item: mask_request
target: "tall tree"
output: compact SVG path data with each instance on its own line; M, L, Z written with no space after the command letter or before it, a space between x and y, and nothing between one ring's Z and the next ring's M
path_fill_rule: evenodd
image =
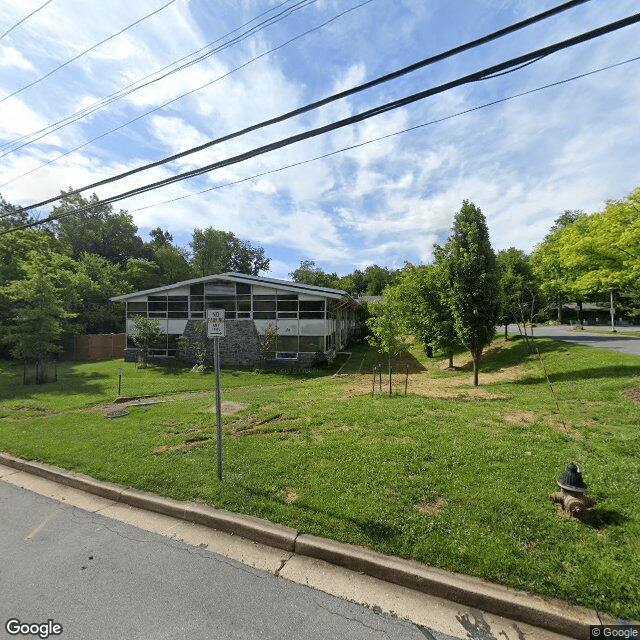
M193 271L203 276L231 271L253 275L258 275L269 268L270 259L264 257L264 249L260 247L255 247L248 242L239 240L232 232L226 232L210 227L206 229L195 229L190 244L193 253L192 262Z
M505 326L505 339L508 332L507 328L509 323L525 324L532 321L535 313L538 301L537 290L531 270L528 257L522 250L511 247L509 249L501 251L497 254L497 265L500 276L501 310L500 322Z
M495 336L495 327L500 313L499 280L495 254L491 246L485 218L480 209L466 199L460 210L455 216L451 234L444 248L437 248L441 264L446 271L447 279L448 299L454 319L456 332L461 340L470 351L473 363L473 382L477 387L479 365L484 348L489 345Z
M578 223L587 216L581 211L575 210L567 210L556 219L549 233L542 242L535 249L530 259L530 263L534 276L537 280L540 292L545 296L550 306L557 306L558 323L563 321L563 306L566 301L576 299L574 287L575 274L564 261L562 255L562 239L574 225Z
M456 332L454 318L448 303L446 273L441 264L415 266L408 263L399 273L397 283L385 289L384 294L385 300L393 301L407 333L423 344L427 353L431 354L433 350L442 351L449 358L449 366L453 368L453 354L462 344Z
M3 342L11 346L13 355L26 363L36 363L36 382L43 382L44 365L60 348L59 341L68 326L68 321L76 315L68 310L73 288L68 285L74 278L74 274L63 266L53 253L31 251L22 262L20 266L22 277L14 280L0 288L2 294L10 302L12 313L11 322L6 328L2 338Z
M315 261L309 260L302 260L298 268L288 274L294 282L320 287L333 288L337 288L339 278L336 273L329 274L323 271L320 267L316 266Z
M144 243L137 234L138 230L130 214L125 211L115 212L110 204L101 204L94 193L88 200L80 194L69 195L66 191L60 191L63 195L59 205L53 209L52 214L61 218L55 225L56 234L64 250L73 258L77 258L84 252L97 254L124 266L129 258L144 257Z

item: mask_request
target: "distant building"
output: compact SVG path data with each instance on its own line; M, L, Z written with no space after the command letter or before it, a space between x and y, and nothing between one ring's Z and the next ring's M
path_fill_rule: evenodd
M135 361L139 353L129 338L136 315L158 320L163 334L162 343L155 345L149 355L154 356L193 358L189 352L179 348L178 340L182 336L197 336L196 326L204 323L207 309L224 309L226 337L220 339L220 359L222 364L254 366L266 361L284 366L311 366L319 353L331 357L348 343L355 332L357 303L344 291L237 273L225 273L193 279L153 289L112 297L112 301L125 303L127 343L124 360ZM269 326L276 335L263 359L262 349Z

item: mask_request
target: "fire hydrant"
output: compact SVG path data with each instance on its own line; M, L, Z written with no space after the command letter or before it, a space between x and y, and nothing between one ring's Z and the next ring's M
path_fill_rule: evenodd
M556 503L560 503L564 511L573 517L582 519L588 515L591 509L596 504L593 499L585 495L587 487L582 477L581 472L576 464L570 462L564 472L557 481L561 491L550 493L549 498Z

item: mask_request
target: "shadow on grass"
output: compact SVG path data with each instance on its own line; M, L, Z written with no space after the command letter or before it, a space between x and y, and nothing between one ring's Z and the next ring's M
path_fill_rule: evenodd
M571 372L553 373L549 373L548 377L551 382L561 382L605 378L632 378L640 375L640 367L629 366L625 365L613 366L579 369ZM514 384L523 385L528 385L547 384L547 380L542 371L539 377L527 377L514 381Z
M322 509L308 505L296 500L291 506L301 510L314 513L324 517L330 517L343 522L348 523L358 529L373 542L378 543L390 540L399 536L402 532L402 528L397 526L391 526L378 520L370 519L365 519L361 520L353 517L349 517L326 509ZM259 497L280 504L286 504L283 498L279 495L237 483L235 484L248 495L255 497Z
M17 400L24 398L34 400L40 395L52 395L61 396L70 394L79 395L89 395L102 394L104 390L101 381L111 376L97 372L80 373L74 370L74 363L63 362L57 364L57 380L40 384L23 384L23 364L2 362L2 377L0 387L0 400L10 399Z
M626 516L617 511L610 509L600 508L596 506L592 510L587 517L583 520L585 524L595 529L602 529L607 526L619 526L624 524L629 520Z

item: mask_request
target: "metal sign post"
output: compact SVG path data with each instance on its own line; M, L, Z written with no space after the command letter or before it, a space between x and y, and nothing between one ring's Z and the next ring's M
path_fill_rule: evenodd
M221 401L220 366L219 343L219 337L225 337L224 310L219 310L207 309L207 336L214 339L214 357L216 388L216 406L217 428L217 474L218 480L222 480L223 474L222 428Z

